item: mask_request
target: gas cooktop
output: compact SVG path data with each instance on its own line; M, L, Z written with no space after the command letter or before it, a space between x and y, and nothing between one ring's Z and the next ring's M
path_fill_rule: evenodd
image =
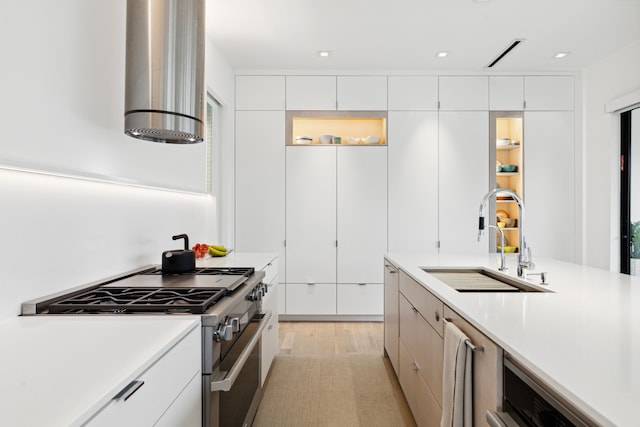
M218 301L241 286L253 276L251 282L260 281L262 276L256 276L254 268L199 268L183 273L163 274L161 267L154 267L104 281L82 289L54 296L48 299L37 300L23 304L23 314L38 314L42 313L59 314L85 314L168 313L180 313L203 314Z

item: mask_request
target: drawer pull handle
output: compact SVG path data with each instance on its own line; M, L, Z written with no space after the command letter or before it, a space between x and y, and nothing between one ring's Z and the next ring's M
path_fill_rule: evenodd
M414 313L418 314L419 312L417 308L413 306L411 306L411 310L412 309Z
M135 380L130 383L114 397L114 400L119 401L125 401L129 399L134 393L144 385L144 381Z
M417 371L419 370L419 366L416 364L418 363L412 362L410 366L412 370Z
M274 329L273 328L273 325L269 325L267 329L270 330Z
M439 322L440 320L440 315L438 311L436 311L435 314L435 318L436 322Z
M364 286L367 284L365 283L358 283L359 286Z
M310 282L308 283L307 284L307 285L312 286L316 285L314 284L316 283Z

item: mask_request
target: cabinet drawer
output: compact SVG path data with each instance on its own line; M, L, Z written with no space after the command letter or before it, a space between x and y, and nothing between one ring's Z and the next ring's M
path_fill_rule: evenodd
M383 305L384 295L383 283L365 283L361 284L337 284L337 314L382 315L384 309Z
M439 405L442 405L443 348L443 339L423 317L413 309L412 305L407 300L404 296L400 296L399 300L400 312L400 338L405 344L406 348L412 357L415 364L415 370L421 376Z
M321 283L317 284L296 283L292 284L286 283L286 314L316 314L320 315L329 314L336 315L336 284Z
M196 328L165 354L135 380L143 383L138 389L125 400L114 397L106 407L86 424L92 426L139 425L152 425L157 422L162 415L194 377L201 372L201 328Z
M400 270L399 287L400 291L407 299L420 313L439 335L443 336L444 329L442 320L443 308L443 303L423 287L404 272Z
M439 427L440 425L442 411L431 392L420 375L413 368L413 360L401 339L399 345L399 381L417 425L423 427Z

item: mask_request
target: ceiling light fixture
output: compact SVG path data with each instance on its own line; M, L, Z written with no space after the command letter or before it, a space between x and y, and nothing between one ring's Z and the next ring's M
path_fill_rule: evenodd
M449 54L450 53L445 51L441 51L436 54L437 59L438 58L443 58L448 56Z
M493 67L508 54L516 47L526 39L514 39L511 44L504 49L499 55L488 64L485 68L491 68Z
M317 55L322 58L326 58L331 56L331 52L330 51L320 50L321 51L317 51Z
M559 52L554 55L554 58L558 59L566 57L569 53L570 52Z

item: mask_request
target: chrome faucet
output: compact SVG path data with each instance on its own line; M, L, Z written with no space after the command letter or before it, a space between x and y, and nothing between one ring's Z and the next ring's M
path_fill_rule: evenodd
M505 258L504 245L505 247L504 233L503 229L497 226L496 226L489 224L488 227L491 228L495 229L500 232L501 240L501 252L500 250L501 256L501 264L499 270L500 271L507 272L508 268L506 267Z
M532 260L531 251L526 243L524 231L525 231L525 209L523 199L511 189L496 188L485 195L481 201L479 211L479 226L478 241L479 241L485 227L484 211L489 200L498 193L506 194L512 197L518 205L519 211L519 243L518 266L517 272L518 276L526 279L528 269L534 269L535 265Z

